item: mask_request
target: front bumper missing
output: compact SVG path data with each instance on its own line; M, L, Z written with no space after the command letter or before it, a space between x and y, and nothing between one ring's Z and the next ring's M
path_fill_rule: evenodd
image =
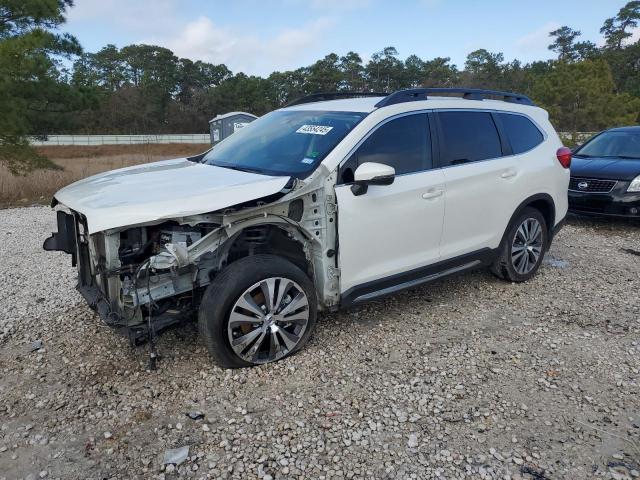
M58 232L53 232L51 237L47 238L44 242L43 249L47 251L61 251L72 255L72 265L76 267L77 261L77 236L76 219L74 215L65 213L64 211L57 211L57 220Z
M101 319L111 326L119 323L120 317L113 312L109 303L101 289L95 284L90 265L89 250L87 244L80 241L79 230L79 220L76 215L59 210L57 214L57 220L58 232L53 232L51 236L44 241L43 249L49 251L62 251L72 256L72 265L78 267L78 281L76 288L86 301L89 307L98 313Z
M154 299L166 298L176 293L192 291L190 276L178 278L175 283L169 274L159 275L152 284L142 285L138 289L125 288L123 293L121 279L105 273L95 273L88 242L93 242L93 247L99 252L104 253L105 238L100 235L87 238L81 233L86 231L83 217L75 212L67 213L63 211L57 211L58 230L44 241L43 248L48 251L61 251L71 255L73 266L77 266L78 278L76 288L91 309L95 311L106 324L112 327L125 330L133 343L140 343L147 335L148 326L140 307L150 302L149 292ZM157 332L189 316L189 312L182 310L170 310L153 315L153 329ZM123 302L123 295L129 301Z
M52 233L50 237L45 240L42 248L48 251L56 251L68 253L71 257L71 262L73 266L78 268L78 283L75 288L84 298L91 309L97 312L101 319L109 325L119 324L120 316L112 312L111 306L104 293L95 282L91 269L89 247L86 242L81 241L79 227L81 220L78 215L58 210L56 214L58 226L58 231Z
M111 325L119 325L120 317L112 312L108 301L104 297L103 293L97 286L91 285L82 285L80 281L79 281L76 288L86 301L89 307L95 311L106 324Z

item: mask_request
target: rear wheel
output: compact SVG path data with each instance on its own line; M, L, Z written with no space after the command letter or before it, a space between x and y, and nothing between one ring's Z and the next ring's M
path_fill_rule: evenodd
M277 361L299 350L308 340L315 324L317 305L315 288L309 277L296 266L280 257L273 255L254 255L234 262L219 274L206 290L199 312L199 323L200 331L209 351L220 366L227 368L238 368Z
M511 223L500 247L499 255L492 265L491 270L498 277L508 281L521 282L528 280L537 272L543 260L548 240L548 231L545 219L539 211L528 206Z

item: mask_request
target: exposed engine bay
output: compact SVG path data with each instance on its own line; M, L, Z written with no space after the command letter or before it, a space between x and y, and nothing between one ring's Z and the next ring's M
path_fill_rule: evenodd
M308 184L292 182L290 187L276 195L217 212L183 217L142 225L115 229L89 234L85 216L73 210L58 210L58 232L45 242L45 249L70 252L79 274L77 287L92 308L96 310L107 324L126 330L133 342L143 341L163 328L194 317L206 287L225 266L240 258L262 253L274 253L286 258L309 274L315 281L321 308L331 308L338 305L339 293L336 247L336 213L334 192L321 184L321 188Z

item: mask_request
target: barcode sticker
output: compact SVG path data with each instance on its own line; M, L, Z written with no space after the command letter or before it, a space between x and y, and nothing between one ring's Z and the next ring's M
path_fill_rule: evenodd
M321 135L325 135L331 131L334 128L330 126L314 125L302 125L295 133L308 134Z

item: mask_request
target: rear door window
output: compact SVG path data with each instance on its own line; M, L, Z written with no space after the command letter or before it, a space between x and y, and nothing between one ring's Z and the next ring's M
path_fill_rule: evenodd
M519 154L525 152L534 148L542 142L544 137L540 131L531 120L522 115L503 113L499 113L502 124L502 128L512 148L514 154Z
M486 112L457 111L438 112L441 133L440 152L440 159L442 166L456 165L479 161L503 156L500 139L496 126L490 113Z

